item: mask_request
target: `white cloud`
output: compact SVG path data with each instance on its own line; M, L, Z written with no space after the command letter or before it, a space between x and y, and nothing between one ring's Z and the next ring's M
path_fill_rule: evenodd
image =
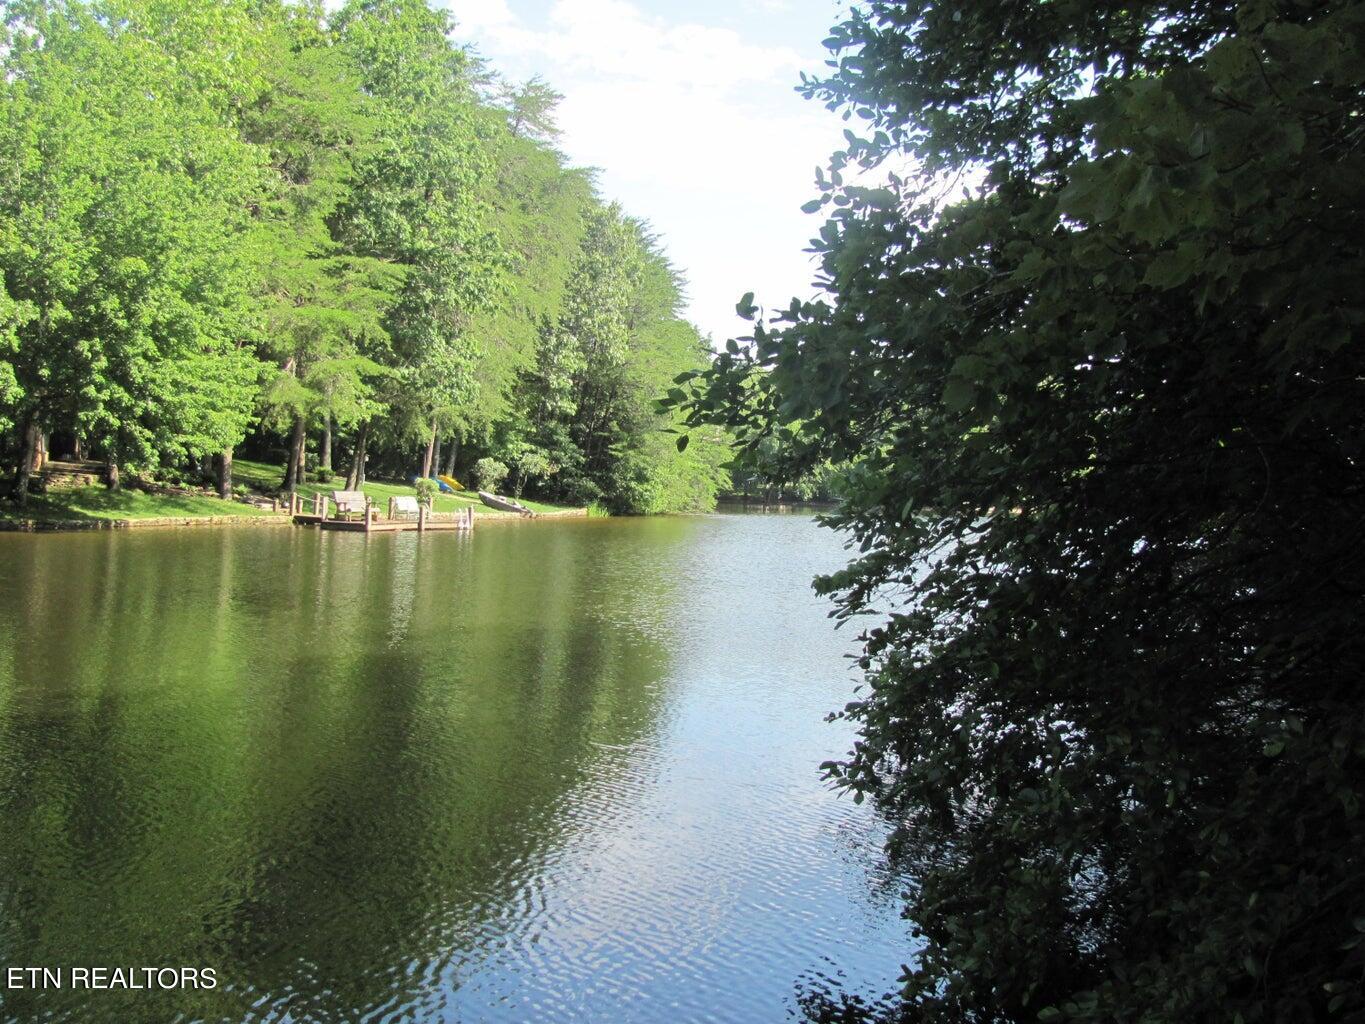
M517 21L505 0L481 0L476 3L462 3L453 5L461 25L468 29L488 29L499 26L512 26Z
M819 221L800 213L799 205L814 194L813 171L839 143L842 124L816 104L801 100L793 90L800 69L809 64L793 49L756 40L730 28L651 16L626 0L557 0L537 22L520 15L507 0L457 0L452 5L459 39L472 43L511 78L540 73L566 96L560 115L564 148L574 162L602 168L602 190L658 230L671 257L689 279L690 317L719 340L748 329L732 312L739 295L750 289L772 305L784 306L793 294L807 295L813 271L804 250ZM782 0L753 0L767 6Z
M783 73L793 79L801 61L796 53L790 49L746 43L735 30L690 23L672 23L649 17L626 0L555 0L542 30L529 29L513 14L505 0L480 0L474 3L454 3L452 7L458 23L457 34L490 45L490 49L542 55L562 70L599 77L631 79L635 81L689 83L726 88L745 81L768 81Z

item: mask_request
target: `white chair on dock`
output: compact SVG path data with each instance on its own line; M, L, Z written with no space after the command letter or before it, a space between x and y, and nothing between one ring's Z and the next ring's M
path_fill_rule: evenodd
M401 518L415 520L420 518L420 511L417 497L410 496L396 496L390 498L389 519Z
M331 495L337 511L337 518L345 520L351 519L353 515L357 515L363 519L367 517L370 502L368 498L363 492L334 490Z

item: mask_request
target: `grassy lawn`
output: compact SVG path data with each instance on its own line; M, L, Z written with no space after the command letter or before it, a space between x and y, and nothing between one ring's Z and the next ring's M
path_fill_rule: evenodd
M167 495L149 494L129 486L114 493L102 486L55 490L45 494L31 494L24 509L0 499L0 520L32 520L37 521L141 519L171 517L266 516L273 514L267 509L206 495ZM241 459L234 461L234 483L263 494L276 494L284 467ZM439 513L456 512L472 506L479 516L508 516L513 514L487 509L472 491L453 494L440 493L435 500L434 511ZM405 483L368 481L363 488L383 515L391 496L415 495L415 488ZM343 478L326 484L310 483L300 488L300 494L309 499L316 493L344 488ZM564 507L528 500L523 503L536 512L558 512Z
M233 467L235 484L244 484L253 491L274 494L279 488L284 470L282 466L240 459L235 459ZM440 513L459 511L472 506L477 514L497 516L511 514L496 511L483 505L473 490L452 494L441 492L435 499L433 511ZM387 509L389 498L395 496L413 496L417 491L405 482L384 482L368 480L363 489L383 514ZM310 499L316 493L329 493L345 488L344 474L325 484L310 482L298 488L300 495ZM522 503L535 512L551 512L560 511L567 507L527 500Z
M269 511L241 503L224 501L215 497L178 495L154 495L128 488L114 493L101 485L67 490L59 490L44 494L31 494L26 507L21 509L7 501L0 501L0 519L49 521L102 519L109 520L173 517L252 516L271 515Z

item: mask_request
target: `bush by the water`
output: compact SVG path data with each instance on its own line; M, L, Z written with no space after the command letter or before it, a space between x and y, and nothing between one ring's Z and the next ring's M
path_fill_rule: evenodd
M498 460L488 457L478 460L473 469L473 475L480 490L496 492L508 475L509 470L507 466Z

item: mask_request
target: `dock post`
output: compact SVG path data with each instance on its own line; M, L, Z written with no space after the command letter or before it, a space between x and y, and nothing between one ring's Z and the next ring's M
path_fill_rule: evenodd
M418 510L418 532L425 532L427 520L427 512L428 506L424 503L419 503Z
M366 533L370 533L373 520L374 509L372 503L367 498L365 509L364 529Z
M272 508L273 512L278 513L280 512L280 502L278 497L274 497L272 500Z

